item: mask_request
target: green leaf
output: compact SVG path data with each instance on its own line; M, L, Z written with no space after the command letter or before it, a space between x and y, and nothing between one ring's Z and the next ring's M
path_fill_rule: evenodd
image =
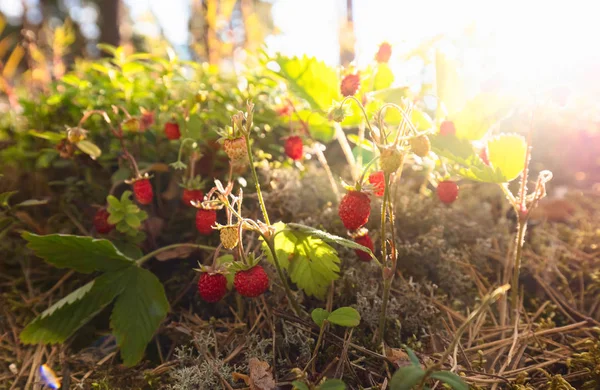
M373 77L373 90L382 90L390 87L394 80L394 76L388 64L384 63L379 63L377 67L376 71Z
M319 390L344 390L346 389L346 385L342 380L338 379L328 379L323 383L319 386Z
M308 295L314 296L323 299L330 283L339 278L339 265L340 260L335 250L322 240L309 234L294 230L284 230L286 225L280 222L275 225L277 234L275 238L275 248L277 257L282 268L287 270L291 280ZM263 249L268 255L269 260L273 261L264 242Z
M111 178L111 182L114 184L125 180L131 178L132 174L130 169L125 167L121 167L113 174Z
M518 177L523 170L525 162L527 145L525 140L522 136L514 134L501 134L489 140L487 144L488 154L488 158L492 166L503 174L507 181L511 181Z
M371 153L375 151L375 147L373 143L369 140L365 138L363 138L362 143L360 141L358 135L354 134L347 134L347 136L346 136L348 140L366 151L371 152Z
M107 195L107 201L109 205L109 208L113 208L113 209L117 210L121 209L121 204L119 200L114 196L113 195L109 195L108 197Z
M14 206L15 207L27 207L43 205L48 203L48 200L42 199L30 199L19 203Z
M0 194L0 207L4 207L5 208L9 206L9 201L12 196L17 193L19 192L17 191L9 191Z
M457 375L453 373L446 371L439 371L431 373L431 377L441 381L449 385L452 389L457 390L469 390L469 386Z
M505 96L489 93L483 93L468 101L459 113L451 116L456 128L456 137L469 140L479 140L487 133L491 126L509 110L510 104L510 100Z
M311 313L311 317L315 323L316 324L320 327L324 326L323 325L323 322L327 319L330 313L326 310L321 308L315 308Z
M294 385L294 389L299 390L310 390L308 386L304 383L300 381L293 381L292 384L293 387Z
M392 378L390 382L390 390L411 390L415 385L421 381L425 373L425 372L422 368L418 366L411 365L403 367L396 371Z
M327 117L316 112L309 110L300 110L295 113L294 118L297 118L303 122L307 124L310 134L316 139L322 142L326 143L331 141L334 137L335 132L333 127L331 123Z
M31 130L27 133L35 137L44 139L57 143L67 137L64 133L48 132L50 131L43 132L39 132L35 130Z
M98 158L102 153L101 149L96 145L90 141L86 140L79 141L76 145L81 151L88 155L94 160Z
M331 242L351 249L364 251L369 254L374 258L375 258L374 254L372 253L370 249L355 242L351 240L338 236L329 233L321 230L304 225L294 223L290 223L286 225L292 229L311 235L317 238L326 242Z
M412 364L416 366L420 366L420 362L418 358L412 349L406 346L404 346L404 350L405 349L410 360Z
M329 315L327 319L330 323L341 326L348 327L355 327L359 325L361 319L360 315L356 309L349 307L342 307L335 310Z
M314 110L326 111L335 99L337 101L341 100L341 94L339 90L340 81L336 70L315 58L309 58L305 56L301 58L295 57L292 58L279 55L275 59L280 68L278 74L287 80L290 88L297 96L307 101Z
M369 93L372 98L387 102L388 103L402 104L402 99L410 96L410 91L409 87L404 86L402 87L396 87L379 90L375 92Z
M127 271L119 270L106 273L89 283L81 287L57 302L46 310L31 322L20 334L20 338L23 343L33 344L38 343L62 343L78 329L86 323L105 307L126 287L122 275Z
M130 267L124 271L127 281L125 289L116 300L111 317L111 327L121 350L121 355L125 366L132 366L140 361L148 344L169 310L169 306L163 286L156 276L146 269L135 267Z
M121 269L132 265L132 260L119 251L110 241L103 239L97 239L90 237L77 236L73 235L55 234L42 236L25 232L22 237L29 242L27 247L33 250L35 254L58 268L71 268L78 272L85 273L90 273L94 271L112 271Z

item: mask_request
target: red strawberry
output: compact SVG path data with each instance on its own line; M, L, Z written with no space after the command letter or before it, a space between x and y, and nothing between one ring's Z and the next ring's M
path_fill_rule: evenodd
M269 279L267 274L261 265L257 265L247 270L238 271L235 275L234 282L235 289L243 296L248 297L257 297L264 293L269 288Z
M178 140L181 136L181 135L178 123L174 122L167 122L164 128L164 132L166 136L169 140Z
M227 291L227 282L226 278L223 274L219 273L211 274L206 272L201 274L198 283L198 292L201 298L207 302L213 303L218 301L223 298Z
M359 191L349 191L342 199L339 206L338 213L345 227L349 230L354 230L358 229L367 223L370 215L370 199L367 194Z
M187 205L192 206L192 201L196 201L199 202L203 200L204 194L202 190L196 189L184 189L183 192L182 199L183 203Z
M141 120L141 126L143 130L147 130L154 122L154 113L150 111L146 111L144 110L142 111Z
M153 199L153 191L152 186L149 179L145 178L144 179L136 180L133 184L133 189L134 195L139 204L145 205L150 204Z
M360 85L360 76L357 74L348 74L342 79L340 87L341 94L346 97L355 95L359 89Z
M358 244L359 244L368 248L373 252L374 250L374 246L371 237L367 234L363 235L355 238L354 241ZM355 250L355 252L361 261L368 262L372 260L372 259L371 255L364 251L360 250Z
M286 117L291 115L293 110L291 106L287 104L285 104L275 109L276 112L278 116Z
M196 216L196 227L199 233L203 235L210 235L213 231L212 226L215 224L217 216L216 214L216 210L212 209L198 209Z
M385 179L384 172L382 171L377 171L372 173L371 173L368 179L369 183L373 185L374 189L374 194L379 197L384 195L385 183Z
M482 160L484 164L489 166L490 164L488 156L487 147L484 147L480 150L479 155L480 159Z
M223 146L225 151L232 163L237 164L245 164L248 159L248 155L246 139L243 137L236 138L229 138L224 140Z
M387 42L383 42L379 47L379 48L376 54L375 58L378 63L387 63L391 57L392 49L391 45Z
M284 148L287 156L293 160L300 160L303 155L303 142L301 137L297 136L291 136L286 139Z
M456 129L454 123L451 121L443 121L440 126L440 132L439 130L440 135L444 136L449 135L455 135L456 133Z
M111 232L116 226L111 224L107 221L110 215L106 209L102 208L97 211L95 215L93 220L94 226L97 232L101 234L107 234Z
M451 204L456 200L458 196L458 192L459 188L456 182L447 180L438 183L437 190L437 195L441 202L447 204Z

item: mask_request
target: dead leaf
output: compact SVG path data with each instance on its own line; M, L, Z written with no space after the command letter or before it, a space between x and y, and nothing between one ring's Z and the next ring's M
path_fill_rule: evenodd
M563 222L567 222L571 218L575 211L575 206L567 200L563 199L543 199L539 202L538 207L530 211L530 218L535 221Z
M408 356L404 351L400 349L390 348L386 347L385 350L385 354L387 359L396 366L399 367L406 365L409 361L409 357Z
M186 258L196 249L189 247L177 247L172 249L162 252L156 255L155 258L160 261L164 261L174 259L179 259Z
M250 380L248 384L251 390L271 390L275 389L276 385L271 370L270 366L267 362L261 361L256 358L251 358L249 361Z

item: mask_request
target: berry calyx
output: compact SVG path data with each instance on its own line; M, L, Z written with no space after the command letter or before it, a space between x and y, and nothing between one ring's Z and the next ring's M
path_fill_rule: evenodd
M213 226L215 225L217 217L216 210L212 209L207 209L201 208L197 210L195 224L198 232L203 235L210 235L213 231Z
M109 212L104 208L97 211L94 217L93 222L95 228L98 233L103 234L107 234L111 232L116 226L111 224L107 221L110 216Z
M174 122L167 122L164 128L164 132L166 136L169 140L176 140L180 139L181 135L180 129L178 123Z
M451 135L455 135L456 133L456 129L454 123L451 121L443 121L440 126L439 132L441 136Z
M374 195L380 197L384 195L385 185L385 176L383 171L377 171L372 173L371 173L369 177L368 178L369 183L373 185L374 189Z
M410 139L410 144L412 152L416 155L422 158L428 155L431 150L431 146L430 141L428 137L424 135L421 135Z
M239 242L238 225L230 225L224 226L219 228L220 236L221 243L225 249L232 249L236 247Z
M365 234L357 237L353 240L357 243L368 248L373 252L374 248L373 242L370 236L366 232ZM364 251L356 249L355 252L361 261L369 262L373 259L370 254Z
M241 296L252 298L260 296L262 294L269 288L269 278L263 267L259 265L256 265L248 270L241 270L236 273L234 279L234 286Z
M456 182L448 180L438 183L436 192L438 197L442 203L447 204L451 204L457 199L458 195L459 188Z
M358 191L349 191L342 199L339 205L338 214L347 230L356 230L365 225L368 221L370 214L370 205L371 201L369 197L366 193Z
M357 74L347 74L342 80L340 86L340 91L343 96L346 97L355 95L359 89L360 85L360 76Z
M182 196L182 202L186 205L193 206L193 202L200 202L203 200L204 194L202 190L196 189L190 189L184 188Z
M382 43L381 43L375 56L375 60L379 63L387 63L391 57L392 52L392 48L390 44L388 42L384 42Z
M201 274L198 283L198 292L201 298L205 301L211 303L217 302L221 300L225 295L227 291L227 282L226 278L223 274L219 273L211 273L205 272Z
M297 136L291 136L286 139L284 147L286 155L293 160L296 161L301 159L303 155L303 142L301 137Z
M137 202L143 205L147 205L151 203L153 199L153 191L152 186L150 180L146 177L142 177L142 178L135 180L132 185L133 190L135 198Z

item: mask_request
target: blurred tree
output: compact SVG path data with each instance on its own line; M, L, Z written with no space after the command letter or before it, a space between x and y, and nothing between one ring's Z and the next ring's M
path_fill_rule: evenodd
M99 8L100 18L100 37L99 42L109 44L115 46L120 46L120 40L119 21L120 1L118 0L99 0L97 3Z

